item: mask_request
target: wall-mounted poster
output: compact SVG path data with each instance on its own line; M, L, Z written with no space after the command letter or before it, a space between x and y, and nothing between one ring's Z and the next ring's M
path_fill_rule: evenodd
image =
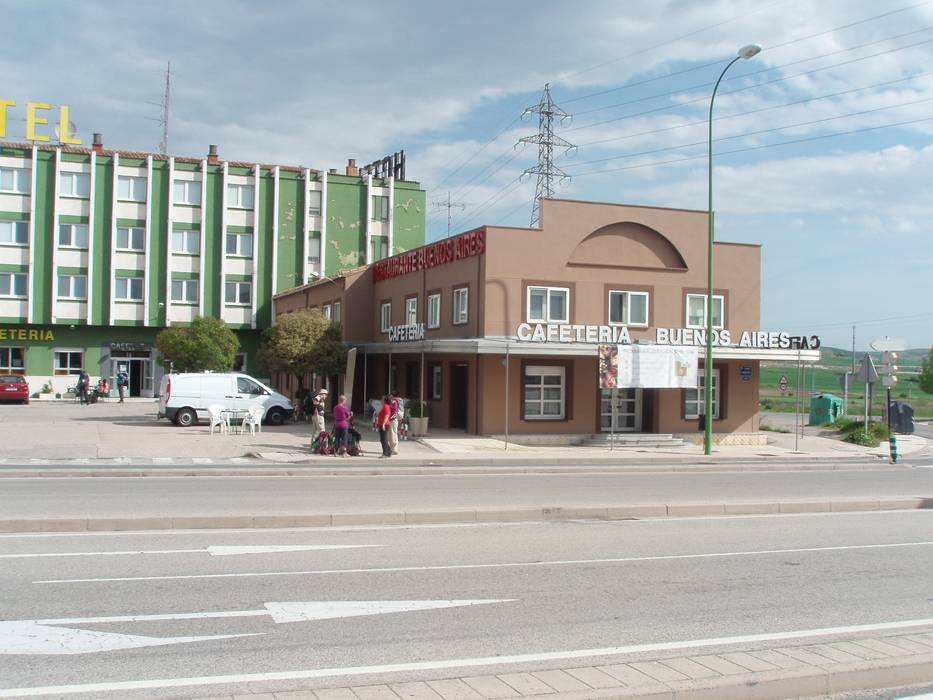
M598 357L599 385L601 389L613 389L618 386L617 381L618 367L617 369L618 349L618 345L600 345L598 349Z

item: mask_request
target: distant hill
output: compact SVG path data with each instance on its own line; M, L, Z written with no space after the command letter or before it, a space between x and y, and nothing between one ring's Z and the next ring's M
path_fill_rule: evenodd
M851 366L852 358L851 349L842 349L823 345L821 349L821 360L820 364L836 366ZM917 348L898 351L898 366L904 368L915 368L919 371L922 361L928 357L929 348ZM875 362L880 362L881 356L880 352L871 351L870 354ZM856 367L864 355L864 351L856 350Z

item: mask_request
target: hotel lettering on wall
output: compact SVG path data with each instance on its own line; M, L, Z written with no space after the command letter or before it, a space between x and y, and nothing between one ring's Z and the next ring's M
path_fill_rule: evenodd
M376 262L373 266L373 281L377 282L418 271L481 255L485 252L485 229L478 229L467 233L410 251Z

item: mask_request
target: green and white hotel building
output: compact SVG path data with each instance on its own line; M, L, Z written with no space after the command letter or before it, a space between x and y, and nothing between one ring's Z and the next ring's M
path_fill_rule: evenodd
M255 355L262 331L273 323L272 295L300 284L423 245L425 234L425 194L418 183L404 180L404 153L361 169L351 160L343 173L298 167L220 160L213 145L205 158L173 157L152 153L105 150L97 133L93 148L0 142L0 374L25 374L33 392L46 399L75 385L75 375L83 366L93 378L113 377L121 364L130 372L130 395L152 396L163 374L154 344L157 333L168 326L189 324L197 315L221 317L237 334L241 345L236 368L256 374ZM332 306L334 317L343 310Z

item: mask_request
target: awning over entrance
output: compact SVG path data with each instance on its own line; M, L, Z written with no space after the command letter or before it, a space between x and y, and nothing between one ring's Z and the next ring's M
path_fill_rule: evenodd
M413 342L399 342L359 343L348 341L348 345L364 349L368 354L397 354L418 353L455 354L504 354L507 346L509 354L525 356L554 356L597 357L599 345L584 343L537 342L522 342L515 338L482 338L442 339ZM749 348L713 346L713 358L717 360L744 360L800 362L810 364L820 361L819 349L801 349ZM702 346L700 352L701 360L705 351Z

